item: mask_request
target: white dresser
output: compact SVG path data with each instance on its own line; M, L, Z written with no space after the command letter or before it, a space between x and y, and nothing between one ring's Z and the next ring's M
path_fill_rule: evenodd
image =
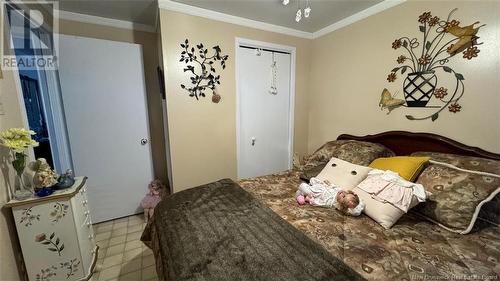
M7 203L5 207L11 207L15 222L27 273L30 281L59 281L90 280L96 263L98 254L98 247L95 242L95 236L93 232L92 223L87 201L86 177L77 177L74 185L70 188L55 192L50 196L39 198L33 198L21 201L12 200Z

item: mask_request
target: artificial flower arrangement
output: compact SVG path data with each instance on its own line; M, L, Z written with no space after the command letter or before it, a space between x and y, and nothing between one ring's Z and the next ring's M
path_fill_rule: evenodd
M36 132L22 128L10 128L0 133L1 145L9 149L12 154L12 159L11 163L19 180L19 186L14 188L12 195L17 199L25 198L32 195L33 191L25 180L23 175L26 165L27 154L25 153L27 148L39 146L37 142L31 138Z
M422 120L430 118L434 121L438 118L440 112L446 108L453 113L459 112L462 106L458 103L464 93L464 76L447 65L456 55L462 53L462 58L469 60L477 56L480 51L477 46L479 46L477 33L483 25L475 27L479 22L475 22L467 26L460 27L460 21L450 18L457 9L453 9L449 14L445 21L427 11L418 17L419 30L423 35L423 40L420 44L417 38L401 37L392 42L392 48L396 50L402 48L406 50L406 54L402 54L397 57L396 61L400 66L393 68L387 78L388 83L396 81L398 72L402 75L409 71L403 85L405 100L395 99L386 93L382 97L381 104L389 109L389 111L400 106L415 107L426 107L432 97L443 105L439 106L430 106L438 108L435 112L425 117L417 118L406 114L408 120ZM437 87L438 80L436 76L436 70L441 70L445 73L453 74L456 84L455 89L450 94L445 87Z

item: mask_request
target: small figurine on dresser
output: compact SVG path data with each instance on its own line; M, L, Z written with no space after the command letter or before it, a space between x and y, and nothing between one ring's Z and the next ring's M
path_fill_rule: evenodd
M165 185L159 180L157 179L150 183L148 187L149 191L146 195L141 201L141 205L144 209L144 214L146 222L153 216L155 206L161 201L162 196L166 189Z
M35 161L29 163L29 168L35 173L33 176L33 182L35 186L35 194L40 197L48 196L55 191L51 188L58 183L59 176L50 166L44 158L39 158Z

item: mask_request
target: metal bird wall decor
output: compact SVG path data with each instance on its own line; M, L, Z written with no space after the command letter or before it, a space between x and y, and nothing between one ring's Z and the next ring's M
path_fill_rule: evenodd
M453 13L458 9L452 9L445 21L427 11L418 17L419 29L423 36L422 45L417 38L401 37L392 42L392 48L396 50L402 48L406 50L405 54L401 54L396 61L400 66L393 68L387 78L387 82L396 82L398 73L402 75L408 72L403 83L404 100L395 98L387 89L383 90L379 105L381 109L388 109L388 114L393 110L400 107L417 108L426 108L432 112L427 112L421 116L405 115L408 120L423 120L430 119L435 122L441 112L447 108L449 112L456 113L461 112L462 106L458 103L464 94L464 76L447 65L457 54L462 53L462 58L469 60L477 56L480 51L477 47L483 43L478 43L478 31L483 26L476 22L467 26L460 26L460 21L451 18ZM450 75L452 82L452 91L448 92L448 85L444 83L439 84L438 77L451 79L442 75Z

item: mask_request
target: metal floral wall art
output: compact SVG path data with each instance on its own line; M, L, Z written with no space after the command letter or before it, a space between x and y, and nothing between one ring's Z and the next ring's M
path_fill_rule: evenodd
M404 100L395 98L387 89L383 90L379 105L382 109L387 108L389 113L398 107L425 108L432 110L420 116L406 115L408 120L423 120L427 119L436 120L441 112L447 108L449 112L456 113L461 111L462 107L459 103L464 94L464 76L447 65L452 58L458 57L462 59L471 60L480 52L477 33L482 25L476 27L479 21L467 26L461 26L459 20L451 19L452 15L457 9L453 9L449 14L445 21L427 11L418 17L419 30L424 38L420 43L417 38L402 37L395 40L392 44L394 50L404 49L404 54L400 54L395 61L400 65L393 68L387 78L387 82L396 82L398 74L403 75L407 73L403 83ZM438 77L453 81L454 88L448 89L445 84L440 84ZM462 56L456 56L459 52Z
M181 88L188 91L190 97L195 97L198 101L200 97L206 97L205 90L212 90L212 102L219 103L222 97L217 93L216 86L220 84L220 75L215 74L217 73L215 67L218 61L224 70L226 66L225 62L228 58L228 55L223 55L220 47L216 46L212 47L212 55L208 54L209 50L201 43L194 47L190 47L188 39L179 45L183 48L181 55L180 62L184 62L187 66L182 71L191 73L191 84L187 85L181 84Z

